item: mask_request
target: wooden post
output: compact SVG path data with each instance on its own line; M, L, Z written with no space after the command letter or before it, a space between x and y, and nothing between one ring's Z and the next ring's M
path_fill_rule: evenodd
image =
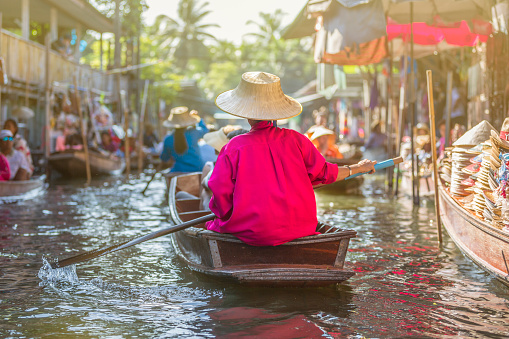
M145 80L144 93L143 100L141 108L139 115L139 119L138 140L138 173L141 174L143 170L143 139L144 129L145 113L148 96L149 80Z
M74 84L74 91L77 108L80 121L81 135L82 135L84 151L85 155L85 161L87 180L87 184L90 184L91 180L90 160L89 156L88 145L87 135L85 131L85 126L83 120L83 114L81 106L81 100L80 96L78 92L78 83L76 75L73 80Z
M124 151L125 156L126 172L126 177L128 178L130 174L130 152L129 150L130 146L130 142L128 134L129 124L128 108L127 106L126 93L123 89L120 92L120 98L121 104L124 114L124 118L125 140L125 153Z
M404 76L403 81L400 88L399 109L398 120L398 128L397 151L397 155L401 155L401 143L403 135L405 119L404 120L405 105L405 101L406 93L405 86L407 86L407 78L408 80L407 73L407 56L405 51L403 65L404 72ZM394 195L397 196L399 189L399 181L400 177L399 164L396 168L396 173L395 188Z
M50 33L51 41L54 41L58 39L58 12L57 8L51 6L50 11Z
M27 48L26 54L27 52L27 60L25 78L25 105L28 109L29 105L29 87L30 79L31 73L30 75L31 67L31 56L30 58L31 50L30 46L27 42L26 46Z
M100 69L102 72L103 68L103 53L104 55L103 50L103 34L101 31L100 36Z
M453 72L449 71L447 75L447 82L446 103L446 135L444 136L445 140L445 147L449 147L451 125L452 100Z
M46 47L45 54L45 108L45 147L46 171L48 179L50 175L49 159L51 147L51 140L50 136L51 128L50 124L51 112L51 106L50 99L51 95L50 80L50 36L48 33L45 38L45 43Z
M28 40L29 40L30 34L30 28L29 7L29 0L21 0L21 22L22 38Z
M431 69L426 71L427 78L428 96L429 116L430 120L432 152L433 165L433 169L435 196L435 207L437 222L437 230L439 242L441 245L442 243L441 220L440 215L440 204L438 188L438 182L439 178L438 176L437 161L436 138L435 117L433 97L433 92L432 73Z
M413 1L410 4L410 18L411 36L410 49L411 47L410 56L410 89L409 94L410 98L409 103L410 103L409 110L411 115L410 120L410 140L411 144L412 164L412 193L413 201L414 205L420 205L419 198L418 183L419 185L418 173L419 171L417 162L415 158L414 130L415 122L415 89L414 48L413 18L414 10L413 5Z

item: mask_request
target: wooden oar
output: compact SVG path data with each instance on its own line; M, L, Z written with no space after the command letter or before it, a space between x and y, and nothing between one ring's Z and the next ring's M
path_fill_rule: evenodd
M404 161L402 157L397 157L395 158L386 160L381 162L374 165L375 171L383 169L394 166ZM363 172L365 173L360 173L354 174L345 178L344 180L348 180L368 173L370 172Z
M55 269L86 261L120 250L130 247L155 238L163 236L197 225L215 219L215 214L210 214L196 219L185 222L179 225L174 226L157 231L151 233L137 238L113 245L84 253L56 262L50 264L51 268Z

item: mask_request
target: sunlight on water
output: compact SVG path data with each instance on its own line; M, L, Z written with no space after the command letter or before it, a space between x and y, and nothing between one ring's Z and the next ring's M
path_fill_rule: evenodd
M68 282L74 284L79 284L79 279L76 272L76 265L71 265L61 268L53 269L47 259L43 257L43 265L40 269L37 276L42 280L39 285L43 286L49 283L64 282Z

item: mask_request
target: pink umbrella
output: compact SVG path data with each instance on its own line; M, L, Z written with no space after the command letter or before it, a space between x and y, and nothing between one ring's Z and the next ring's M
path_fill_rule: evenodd
M474 31L473 33L466 21L463 21L442 26L431 26L421 22L417 22L413 23L414 44L423 45L436 45L444 40L450 45L461 46L473 46L479 41L486 42L489 36L492 32L492 28L490 23L480 20L473 20ZM410 24L396 24L393 20L389 19L386 27L388 39L392 40L396 38L400 38L404 41L411 41L411 28Z

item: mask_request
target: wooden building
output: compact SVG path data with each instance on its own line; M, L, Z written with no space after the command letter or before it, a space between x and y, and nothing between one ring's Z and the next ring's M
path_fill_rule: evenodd
M127 76L120 76L117 80L115 74L106 72L101 50L101 64L99 69L93 69L88 65L80 64L79 42L88 30L97 32L102 37L103 33L112 33L114 29L114 22L102 14L85 0L0 0L0 56L3 60L3 70L8 80L4 84L0 81L1 102L0 121L9 118L14 106L27 104L35 113L35 117L24 123L30 132L27 139L34 150L40 149L44 143L43 138L43 130L46 123L46 83L51 88L55 86L71 86L75 75L79 81L78 86L84 88L90 88L92 92L105 94L115 98L119 90L128 88ZM76 43L72 55L64 56L51 49L47 52L45 45L34 41L33 26L39 26L44 34L49 33L49 45L66 33L74 32Z

